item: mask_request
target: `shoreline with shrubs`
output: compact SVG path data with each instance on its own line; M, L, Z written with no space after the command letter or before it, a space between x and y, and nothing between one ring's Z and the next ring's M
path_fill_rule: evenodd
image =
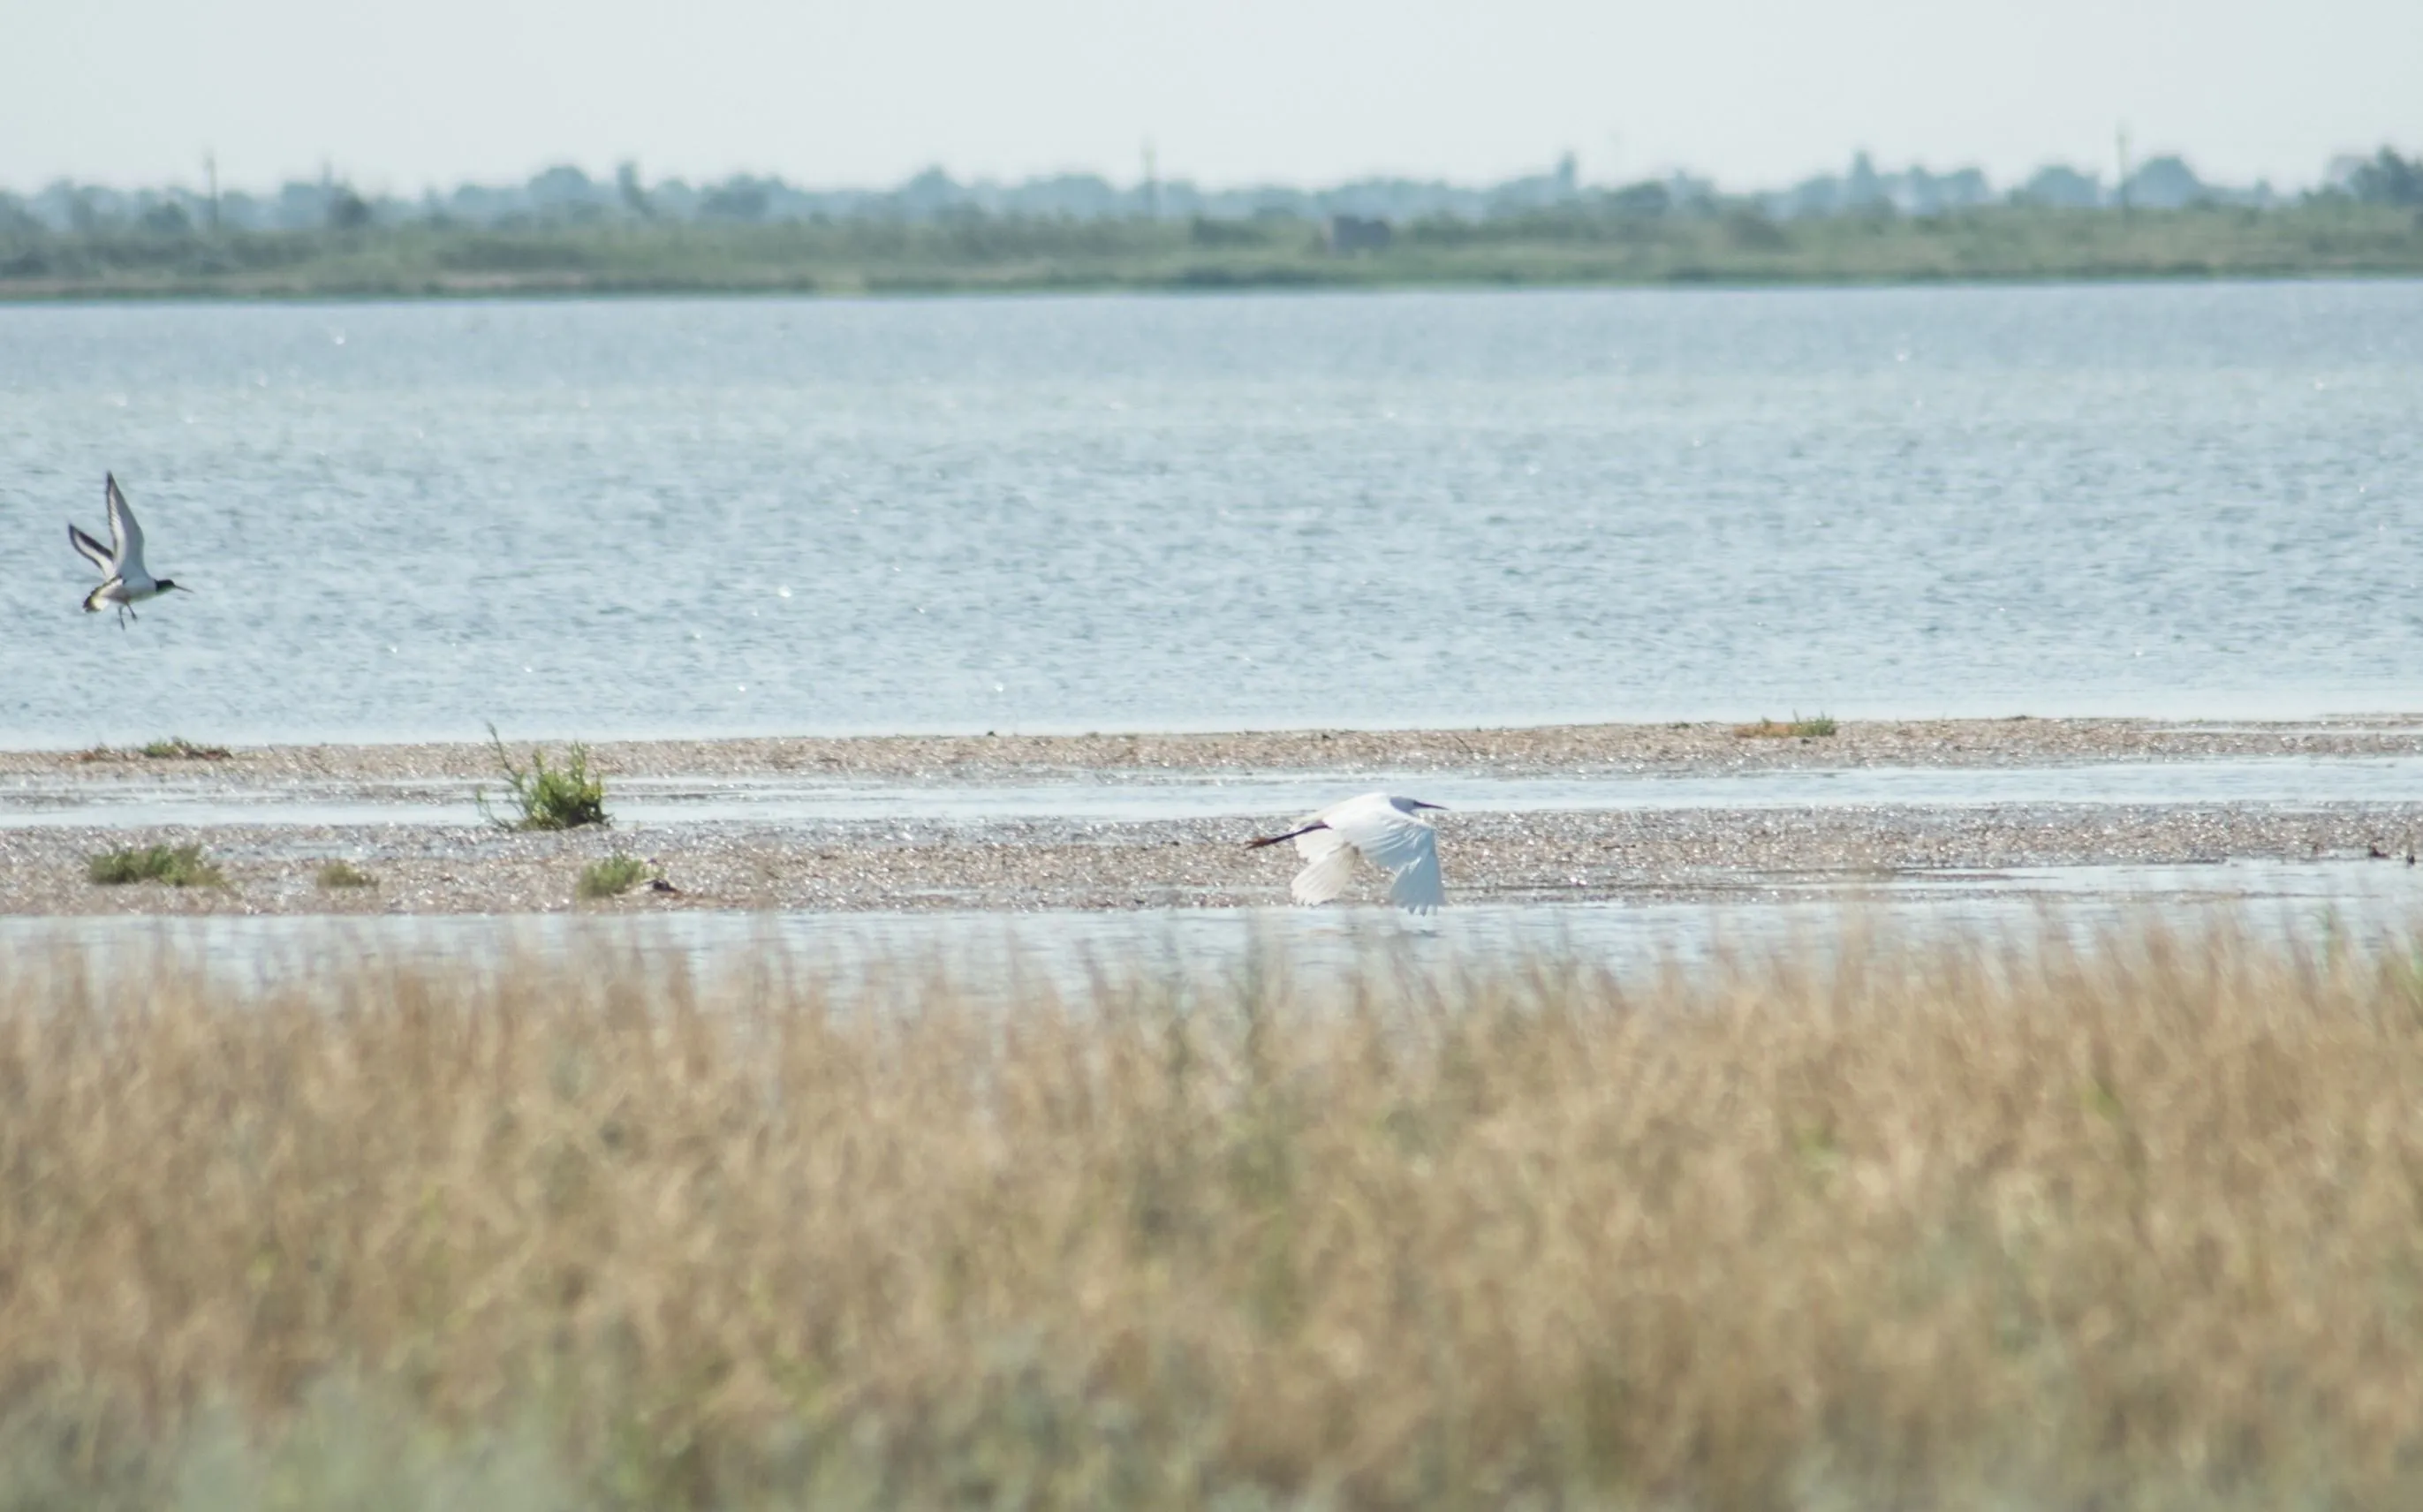
M1291 818L1256 788L1475 793L1439 818L1449 891L1461 903L1763 901L1785 892L1846 894L1957 870L2366 860L2402 865L2423 846L2423 802L2388 784L2365 800L2241 800L2191 783L2199 763L2285 763L2319 774L2423 755L2423 719L2408 716L2273 723L2086 719L1845 720L1797 715L1744 721L1453 731L1311 731L1189 734L976 735L251 748L161 739L143 748L1 752L0 913L518 913L585 909L1000 910L1258 906L1284 902L1291 858L1242 847L1260 824ZM1702 780L1701 802L1587 805L1592 783L1815 774L2043 771L2179 772L2178 796L2157 777L2127 799L1932 800L1761 804ZM1090 795L1143 795L1184 784L1220 789L1220 813L1085 817ZM838 795L820 816L752 817L747 803L709 801L734 792ZM1490 806L1490 782L1557 781L1577 806ZM147 803L209 818L112 825L109 813ZM377 820L330 820L351 803Z
M1987 205L1907 215L1888 212L1777 218L1749 201L1643 215L1612 201L1472 222L1450 216L1404 220L1067 218L1005 215L937 220L354 225L288 230L179 228L0 229L0 304L82 300L597 297L679 294L899 295L1451 287L1702 286L2381 276L2423 275L2423 217L2408 203L2370 203L2336 193L2273 208L2216 203L2166 209Z

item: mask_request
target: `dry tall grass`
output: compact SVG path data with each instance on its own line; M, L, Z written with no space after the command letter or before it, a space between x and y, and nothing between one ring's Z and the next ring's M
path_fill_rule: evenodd
M1102 988L1079 1003L1021 989L1005 1012L911 977L843 1002L767 962L706 986L662 968L337 972L245 993L162 971L139 1002L102 1004L67 960L0 967L0 1492L19 1504L995 1505L2379 1506L2423 1504L2423 1009L2411 962L2144 933L2083 957L2054 945L1915 950L1856 942L1795 961L1620 982L1542 964L1433 988L1377 970L1316 995L1275 980Z

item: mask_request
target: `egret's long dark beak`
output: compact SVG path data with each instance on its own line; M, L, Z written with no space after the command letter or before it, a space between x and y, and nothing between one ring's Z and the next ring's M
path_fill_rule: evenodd
M1245 843L1246 848L1256 848L1264 847L1284 842L1311 831L1329 827L1325 823L1316 822L1283 834L1254 839Z
M1412 800L1415 808L1446 811L1448 806L1441 805L1418 800Z

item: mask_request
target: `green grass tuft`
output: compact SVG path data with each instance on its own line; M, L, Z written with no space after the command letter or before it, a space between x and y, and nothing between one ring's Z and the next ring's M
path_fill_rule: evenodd
M181 846L159 845L108 851L87 859L87 877L98 885L123 885L155 880L175 887L224 887L226 879L215 864L203 858L198 843Z
M141 754L148 759L224 761L230 758L232 752L226 747L198 745L181 735L151 741L141 748Z
M318 886L325 890L340 890L375 888L376 882L372 876L341 858L335 858L325 863L317 870L316 878Z
M1796 738L1808 739L1833 736L1838 731L1837 720L1823 715L1804 719L1796 714L1790 721L1776 721L1764 717L1757 721L1734 727L1733 733L1740 738Z
M582 872L577 885L578 896L588 901L619 896L647 877L650 868L637 858L617 854L587 866Z
M564 766L550 769L542 748L533 748L529 767L515 764L491 723L488 728L516 818L500 818L490 810L484 791L474 793L482 815L500 828L523 830L560 830L610 824L605 809L602 779L590 772L585 744L572 744Z

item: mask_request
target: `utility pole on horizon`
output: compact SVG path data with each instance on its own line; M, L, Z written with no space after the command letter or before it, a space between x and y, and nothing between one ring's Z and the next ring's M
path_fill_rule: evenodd
M2130 139L2127 128L2124 122L2115 128L2116 151L2118 171L2118 206L2125 221L2130 210L2130 187L2131 173L2130 155Z

